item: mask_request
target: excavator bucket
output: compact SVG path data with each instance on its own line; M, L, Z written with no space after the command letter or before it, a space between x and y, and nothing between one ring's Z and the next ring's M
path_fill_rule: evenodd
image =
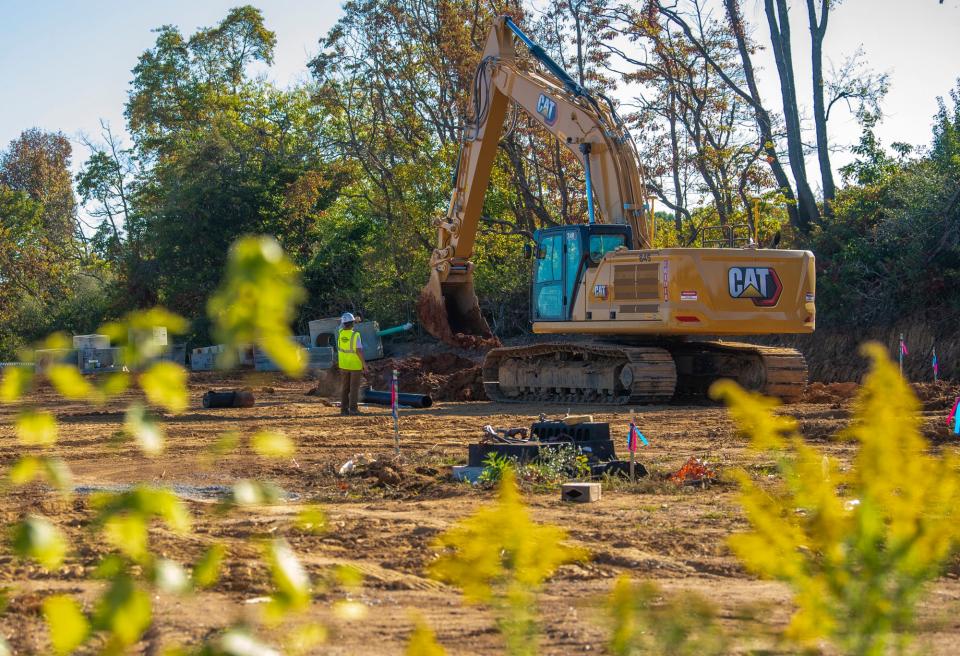
M436 271L432 271L430 279L420 294L417 305L417 313L422 326L432 335L444 343L455 347L482 350L500 346L500 342L493 334L481 313L477 297L474 291L472 272L461 275L457 281L441 282Z

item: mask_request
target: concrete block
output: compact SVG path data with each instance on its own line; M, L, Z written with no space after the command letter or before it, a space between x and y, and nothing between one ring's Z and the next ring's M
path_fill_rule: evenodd
M475 483L484 469L483 467L457 466L453 466L452 469L453 478L458 481L464 481L472 483Z
M309 347L310 341L310 335L292 336L291 340L303 349L301 356L305 353L308 358L307 366L308 370L321 369L328 369L332 366L334 350L330 347L313 349ZM256 371L280 371L279 367L259 348L254 348L254 367Z
M241 368L248 367L252 368L255 364L255 347L251 344L243 345L238 346L238 363Z
M214 352L197 352L198 350L203 351L202 349L195 349L190 359L190 368L194 371L210 371L215 370L218 353Z
M79 367L82 373L96 373L122 370L123 364L122 360L123 348L105 348L103 349L83 349L79 351Z
M69 364L74 366L78 366L78 351L74 349L37 349L34 354L35 362L35 371L42 374L51 364L58 363Z
M182 343L176 344L168 346L161 355L159 359L170 361L182 365L186 365L186 344Z
M336 351L331 347L312 347L308 349L309 357L308 369L311 371L327 370L332 368Z
M108 335L91 334L89 335L77 335L73 336L73 345L74 349L106 349L110 348L110 339Z
M212 346L202 347L196 348L192 350L191 355L215 354L219 354L225 350L225 345L210 345Z
M167 327L156 326L155 327L144 329L130 329L128 332L128 340L132 343L148 344L158 347L168 345Z
M587 503L599 501L601 498L601 485L597 482L572 482L561 485L561 500L566 502Z

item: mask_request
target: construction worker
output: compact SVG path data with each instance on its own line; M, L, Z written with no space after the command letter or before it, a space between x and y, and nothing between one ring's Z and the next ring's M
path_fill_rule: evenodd
M341 415L356 415L360 414L358 407L359 390L363 376L367 370L359 331L354 330L355 318L351 312L345 312L341 318L341 327L337 337L338 365L341 372Z

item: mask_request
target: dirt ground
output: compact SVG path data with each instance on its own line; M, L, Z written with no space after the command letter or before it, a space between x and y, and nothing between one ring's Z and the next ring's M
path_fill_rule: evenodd
M268 574L259 563L255 537L286 535L315 581L328 579L334 565L351 564L365 575L361 589L345 590L332 583L318 593L309 615L327 623L331 634L319 654L401 654L417 612L426 619L450 654L497 654L502 649L489 612L463 603L457 591L426 578L425 569L432 556L431 543L440 532L493 498L493 493L450 480L450 465L466 463L466 444L480 437L482 425L527 426L540 412L561 415L567 408L468 402L442 402L429 409L401 412L401 465L366 476L339 476L338 469L357 453L383 460L393 458L392 420L386 408L366 407L364 416L344 417L324 398L304 394L314 384L271 376L223 379L210 374L191 377L191 409L179 416L166 416L167 444L163 455L147 459L133 444L115 439L123 420L122 409L134 393L99 409L58 399L50 388L35 393L28 401L56 413L62 433L54 452L69 463L78 486L102 487L141 482L178 486L188 498L196 525L186 537L155 528L150 537L164 556L190 564L215 540L228 546L228 561L220 581L212 590L184 598L160 594L154 600L158 628L139 646L143 653L155 654L170 646L192 644L232 621L256 617L264 606L253 601L269 592ZM728 535L746 526L731 486L723 482L707 488L678 487L663 479L692 456L704 458L720 471L743 466L759 476L768 476L773 464L747 450L720 406L643 406L634 413L650 444L640 455L654 476L635 486L609 486L595 505L564 505L556 492L526 494L535 519L565 527L572 542L590 550L590 562L563 567L545 586L541 606L544 653L606 652L601 602L618 575L657 581L666 590L697 590L712 600L729 629L758 634L737 647L782 651L772 634L785 625L791 611L786 587L756 579L744 572L725 544ZM88 578L106 549L91 531L89 501L82 493L66 500L39 485L6 493L0 511L7 527L25 512L42 512L69 535L73 548L64 566L54 573L0 554L0 585L9 588L9 605L0 618L0 629L17 654L49 651L39 607L44 595L67 591L83 599L89 611L101 583ZM923 653L948 654L960 650L960 563L955 562L932 588L922 608L919 644ZM816 402L788 406L806 437L822 449L849 462L852 447L828 439L849 418L851 387L821 386L813 389ZM270 461L255 457L243 441L238 450L214 460L210 448L225 430L248 434L265 428L287 432L297 443L296 457ZM214 491L244 478L275 481L290 495L277 505L219 513ZM943 426L952 389L926 391L926 430L938 449L955 447ZM247 384L256 391L257 406L247 409L201 409L202 392ZM309 503L321 503L328 517L328 531L317 536L295 528L295 514ZM10 427L17 408L0 407L0 463L7 468L20 451ZM628 409L582 408L610 425L624 449ZM349 621L330 612L335 602L347 598L361 602L367 611L363 619Z

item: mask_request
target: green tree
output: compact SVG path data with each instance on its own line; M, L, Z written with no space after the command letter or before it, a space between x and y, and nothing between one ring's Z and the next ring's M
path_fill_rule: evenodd
M0 157L0 184L12 190L25 192L42 206L42 227L50 245L62 249L68 253L74 248L73 240L77 234L76 205L69 168L72 150L69 140L62 133L44 132L36 127L23 132L18 138L10 142L8 149Z
M314 260L324 211L338 195L343 173L333 165L319 142L323 117L304 88L281 89L252 74L253 63L271 64L277 37L264 25L260 10L246 6L234 9L215 26L201 29L187 39L173 26L160 27L155 45L138 58L126 111L137 160L145 165L131 185L133 207L128 257L136 266L127 267L128 287L150 291L136 297L160 302L179 312L195 317L218 280L229 244L243 234L260 233L273 234L301 268ZM98 168L117 169L108 152ZM101 190L102 176L91 180L90 190ZM109 190L116 200L120 187L113 183Z

